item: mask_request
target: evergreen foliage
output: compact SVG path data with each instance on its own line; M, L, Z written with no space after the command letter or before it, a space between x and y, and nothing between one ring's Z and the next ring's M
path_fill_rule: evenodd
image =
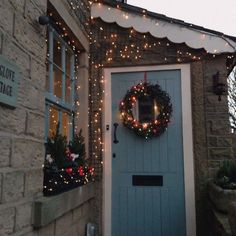
M68 160L66 156L67 142L67 138L61 134L59 133L59 129L60 125L58 122L56 132L51 138L48 137L46 145L46 154L50 154L56 166L59 168L67 167L71 165L70 161L68 164Z
M85 164L85 158L86 154L85 149L85 145L84 138L82 134L82 130L81 128L78 134L75 134L73 141L70 141L69 144L69 148L70 152L78 155L78 158L75 159L75 162L80 166Z
M228 189L236 189L236 165L233 161L229 161L227 160L226 162L225 160L219 169L217 173L216 180L216 184L217 184L223 188Z

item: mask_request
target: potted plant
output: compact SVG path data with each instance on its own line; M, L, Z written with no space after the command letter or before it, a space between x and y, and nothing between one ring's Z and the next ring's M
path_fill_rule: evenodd
M43 191L45 196L54 195L60 193L85 184L93 180L94 168L88 166L86 162L85 155L85 147L84 138L82 135L82 130L77 134L74 135L74 139L67 144L67 137L60 134L59 129L59 122L55 133L51 137L47 139L46 148L46 155L44 169L44 187Z
M224 161L217 172L215 180L209 184L209 196L216 208L218 210L224 213L228 213L229 211L230 205L232 201L236 201L236 166L235 162L226 160L228 161Z

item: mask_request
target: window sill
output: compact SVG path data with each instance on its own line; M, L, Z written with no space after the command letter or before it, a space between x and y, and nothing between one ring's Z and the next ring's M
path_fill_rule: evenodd
M47 197L41 197L35 201L34 206L34 221L33 225L35 228L39 228L44 226L52 222L64 214L76 208L80 205L81 205L85 202L95 197L94 188L95 184L94 183L90 183L74 189L60 194L55 196Z

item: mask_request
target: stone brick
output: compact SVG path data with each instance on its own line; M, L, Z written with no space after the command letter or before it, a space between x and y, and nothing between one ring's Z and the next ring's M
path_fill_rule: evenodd
M32 217L32 203L25 203L27 204L20 205L16 207L16 217L15 230L17 231L27 226L31 225Z
M36 231L32 231L25 234L24 232L22 235L19 236L38 236L38 232ZM53 236L53 235L52 234L52 236Z
M35 110L39 112L45 112L45 91L42 90L34 86L29 80L23 79L20 82L19 88L19 92L18 99L20 105L30 109Z
M209 137L207 138L208 144L209 146L213 147L217 147L217 137Z
M41 227L46 225L65 215L67 212L71 212L71 216L72 215L72 211L77 208L84 203L94 198L94 189L95 185L94 183L90 183L90 184L85 185L66 192L59 195L48 198L43 197L36 200L35 203L34 210L35 208L34 226L37 227Z
M211 112L218 116L219 115L226 115L228 111L227 98L227 96L221 96L221 100L219 103L218 98L218 96L214 94L210 94L212 95L207 95L205 101L206 99L206 110L207 112Z
M231 147L232 145L232 139L229 137L219 137L217 138L218 146L221 147Z
M79 207L74 210L73 211L73 222L75 222L79 221L82 216L82 211L83 207L81 206Z
M37 87L43 90L45 89L46 79L46 66L43 62L39 62L32 57L31 60L31 66L30 75L31 79Z
M208 121L207 122L208 130L208 134L216 135L220 135L229 134L229 124L228 120L210 120Z
M38 230L38 236L53 236L54 234L55 223L54 222L50 224L49 224Z
M230 224L233 235L236 235L236 223L235 225L236 219L236 201L234 201L230 204L229 211L229 216L228 214L229 224Z
M2 197L2 202L8 202L18 200L23 197L24 187L24 173L20 171L11 171L3 174L3 178Z
M43 185L43 172L42 168L38 169L31 169L25 173L25 196L29 196L41 194L42 193Z
M55 235L59 236L63 236L65 232L66 233L68 229L68 226L69 228L72 224L72 212L70 212L66 214L61 217L57 220L56 219Z
M8 0L9 2L15 10L20 12L23 13L24 12L25 4L25 0Z
M39 0L32 0L30 1L34 2L35 6L36 6L44 12L46 12L47 8L47 0L37 1Z
M25 13L25 17L27 17L31 20L32 24L33 22L37 23L37 26L40 27L39 23L38 25L38 20L39 16L45 13L47 8L47 1L45 0L38 1L32 0L27 0L26 2Z
M13 142L13 151L12 155L11 164L13 167L28 168L41 168L43 163L44 163L44 147L43 142L38 142L30 140L24 139L15 139Z
M14 12L14 10L10 4L8 0L1 0L0 3L0 7L1 11L0 18L1 25L0 26L1 27L7 32L10 34L12 34L13 30Z
M221 99L220 103L218 100L218 96L214 94L211 94L206 97L206 102L207 104L212 106L213 105L218 107L218 110L219 111L221 111L221 109L219 109L219 108L223 108L224 107L226 102L227 102L227 96L222 96Z
M0 157L1 155L0 162L0 167L5 167L9 166L10 162L11 145L11 139L6 137L0 137L0 145L1 153Z
M220 160L232 158L232 149L230 148L213 148L209 149L209 158L212 159Z
M2 179L3 180L2 174L0 172L0 204L2 201L2 193L3 183ZM0 223L0 225L1 225L1 224Z
M221 167L221 162L223 161L217 160L209 160L208 163L209 168L218 169L219 169L220 165Z
M85 202L87 203L83 204L82 215L83 217L87 217L89 214L90 210L90 206L89 202Z
M205 143L206 143L206 135L205 122L204 109L202 105L193 106L193 124L194 140L196 144L201 145Z
M30 134L36 137L38 137L42 139L44 138L44 127L45 119L43 115L38 113L28 112L27 113L26 131L27 134Z
M46 53L45 31L43 27L42 29L37 23L37 29L30 24L29 23L24 17L19 14L15 14L15 20L14 35L16 39L24 48L30 52L45 61Z
M0 54L2 54L3 47L3 43L4 35L2 31L0 29Z
M193 62L195 63L191 63L191 70L192 92L192 98L193 96L192 102L193 104L197 104L199 105L204 103L204 97L203 92L204 94L203 83L203 78L202 63L200 62Z
M17 108L13 110L6 107L0 105L1 112L0 113L0 130L3 131L10 132L8 133L20 134L24 133L25 130L26 114L25 110L20 107L17 107Z
M21 75L23 75L23 79L25 77L29 77L30 73L30 56L18 45L16 45L14 41L10 37L5 35L3 41L3 56L4 56L9 60L13 62L19 67ZM21 80L20 81L21 83Z
M206 78L209 77L209 82L212 83L212 75L213 75L218 71L220 71L221 72L220 77L222 74L222 72L226 71L225 57L217 57L217 58L210 60L205 60L204 63L204 75Z
M0 224L0 235L2 236L6 236L6 234L4 228L2 224Z
M3 231L7 234L9 234L13 232L14 228L15 211L16 210L12 207L8 208L6 208L0 209L0 221L3 227Z

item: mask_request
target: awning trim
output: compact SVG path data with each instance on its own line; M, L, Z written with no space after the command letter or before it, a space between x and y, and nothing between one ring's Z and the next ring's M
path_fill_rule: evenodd
M224 36L216 35L212 33L206 31L202 31L175 23L167 22L163 20L152 18L145 15L141 16L141 15L126 11L99 3L92 4L91 13L91 17L96 18L101 18L104 22L109 23L116 23L120 26L124 28L134 28L137 32L144 33L149 33L153 36L157 38L168 38L171 42L176 43L184 43L191 48L198 49L203 48L209 53L215 54L226 53L232 53L236 52L236 42Z

